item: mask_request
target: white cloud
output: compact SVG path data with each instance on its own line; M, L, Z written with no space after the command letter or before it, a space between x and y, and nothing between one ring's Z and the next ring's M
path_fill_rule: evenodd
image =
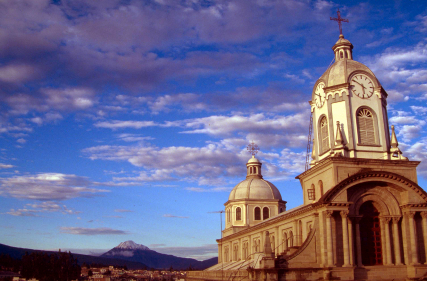
M152 121L126 121L114 120L112 121L107 121L99 122L95 123L95 127L114 129L119 129L128 128L139 129L145 127L149 127L158 126L160 125Z
M164 214L163 217L172 218L190 218L187 216L180 216L169 214Z
M29 65L18 64L14 64L12 65L8 65L1 67L0 68L0 81L11 83L21 83L26 82L33 79L38 76L36 70L33 66Z
M90 236L95 235L124 235L129 233L126 231L108 228L93 228L73 227L60 227L61 233L64 233L76 235L86 235Z
M41 173L34 175L26 175L3 178L0 179L0 195L24 199L29 199L45 201L50 200L59 201L79 197L92 197L100 193L108 192L108 190L97 189L88 187L94 184L86 178L70 174L50 173Z
M163 244L150 244L150 249L157 251L157 252L182 257L189 258L193 258L199 260L205 260L214 257L218 255L218 244L209 244L200 246L190 247L169 247Z
M6 169L15 167L15 166L10 164L6 164L0 163L0 169Z
M27 204L24 208L16 210L12 209L6 213L15 216L39 216L40 213L49 212L60 212L64 214L78 214L82 212L72 210L68 208L64 205L59 205L58 203L51 201L46 201L39 204Z
M60 89L48 88L39 90L46 96L45 102L51 107L57 109L64 110L68 110L71 108L79 110L86 109L93 106L97 102L96 93L95 91L89 88L68 88Z

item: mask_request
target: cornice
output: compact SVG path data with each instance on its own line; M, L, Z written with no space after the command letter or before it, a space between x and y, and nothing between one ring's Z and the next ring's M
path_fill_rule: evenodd
M332 91L344 88L347 89L349 88L350 84L348 83L342 83L344 84L340 84L327 87L324 88L325 93L329 91Z
M398 166L416 167L422 162L418 161L407 161L393 160L381 159L359 158L337 157L328 157L319 161L316 165L312 167L308 170L295 177L297 180L310 175L317 172L327 166L333 163L341 163L358 164L356 165L365 164L369 164L377 166L382 166L386 165L393 166L397 165Z

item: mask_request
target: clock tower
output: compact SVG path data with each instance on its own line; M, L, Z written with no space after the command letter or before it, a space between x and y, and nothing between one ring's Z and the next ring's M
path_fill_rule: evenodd
M396 144L391 143L387 112L387 94L373 72L363 64L353 60L353 46L341 33L339 39L332 48L335 56L335 61L317 81L314 86L310 103L313 116L313 124L314 140L311 167L315 166L319 161L332 156L340 156L350 158L399 160L407 160L402 155ZM394 132L392 138L396 139Z

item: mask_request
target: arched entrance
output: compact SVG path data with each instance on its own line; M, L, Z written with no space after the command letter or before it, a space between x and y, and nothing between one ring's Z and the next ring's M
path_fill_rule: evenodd
M360 232L362 260L363 265L383 265L382 255L381 232L379 216L379 212L372 203L372 201L367 201L361 205L359 210L359 214L363 216L360 222Z

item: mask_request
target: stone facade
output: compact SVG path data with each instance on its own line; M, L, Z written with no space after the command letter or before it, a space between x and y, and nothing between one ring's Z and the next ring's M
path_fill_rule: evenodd
M219 263L203 272L190 272L186 278L192 280L311 280L417 280L427 275L427 194L417 183L417 161L409 161L400 151L394 128L389 132L387 109L387 94L371 70L364 65L353 60L353 45L341 35L334 47L335 62L315 83L310 104L313 117L313 131L314 141L311 168L298 176L303 190L303 205L286 211L286 203L274 185L262 179L260 161L255 158L250 159L247 165L248 173L246 180L236 186L226 203L226 225L222 239L218 239ZM268 215L263 213L264 207L268 209Z

